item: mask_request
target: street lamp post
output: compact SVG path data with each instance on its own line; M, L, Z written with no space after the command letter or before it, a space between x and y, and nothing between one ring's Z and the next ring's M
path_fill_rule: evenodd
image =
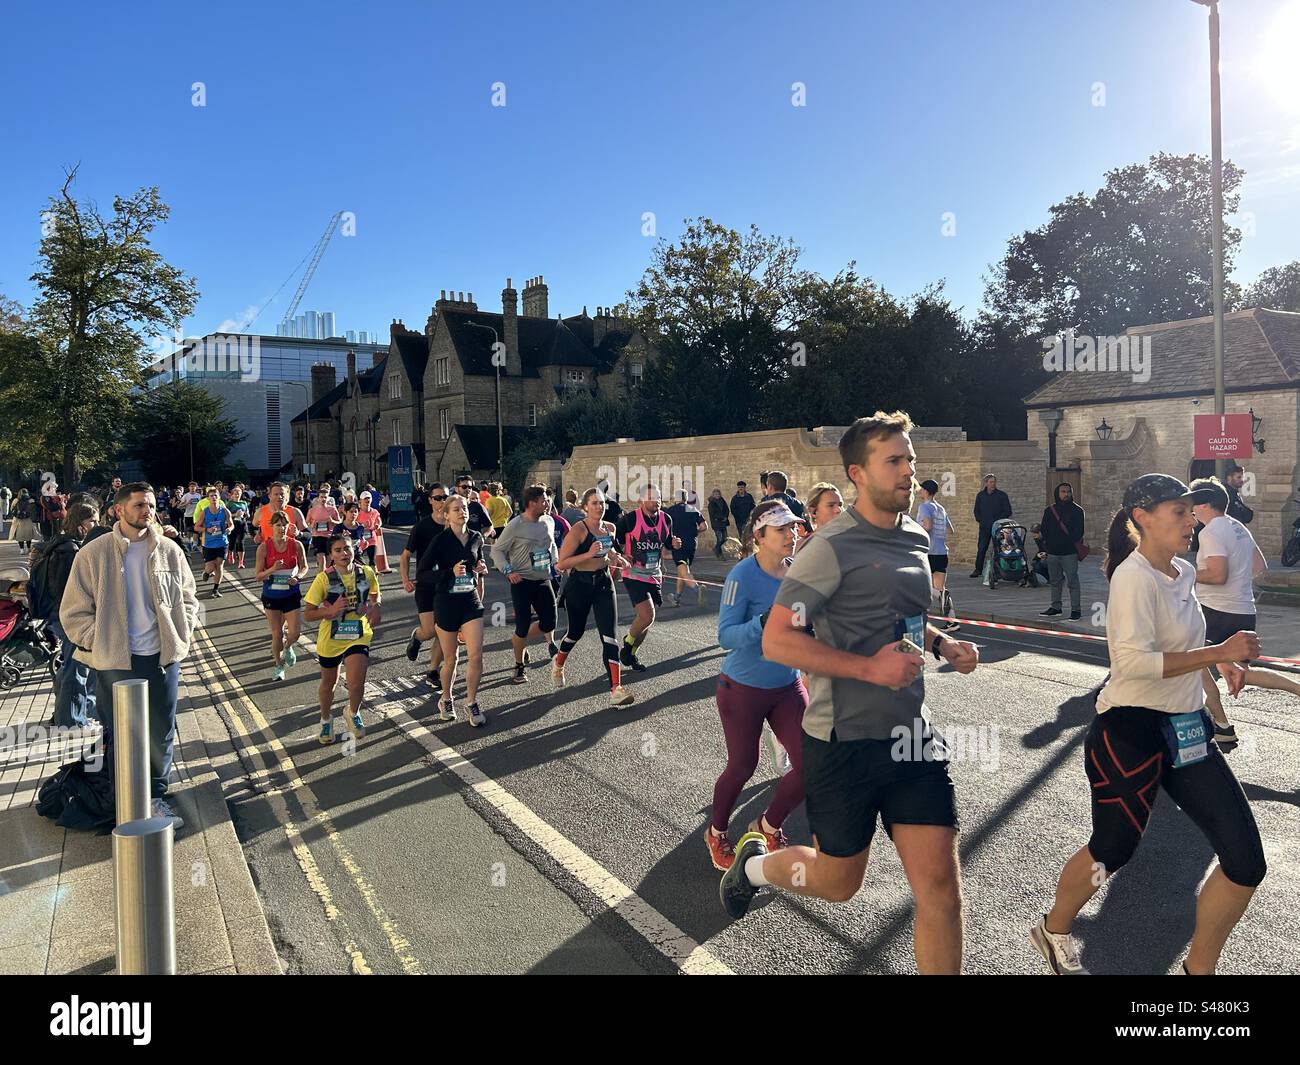
M495 357L495 348L499 341L498 334L494 327L472 322L466 322L471 327L489 330L493 335L493 362L496 373L496 415L498 442L497 468L500 472L503 456L503 431L501 411L501 368Z
M1221 111L1219 66L1220 40L1220 27L1217 0L1192 0L1209 8L1208 26L1210 57L1210 83L1212 174L1212 219L1214 347L1215 387L1215 414L1225 414L1224 355L1224 319L1223 296L1224 283L1222 235L1223 217ZM1216 472L1221 480L1225 472L1225 460L1221 458L1216 461Z
M305 455L305 467L311 467L310 454L311 435L310 428L310 417L311 395L308 385L302 382L282 381L280 387L288 386L295 387L300 387L304 389L305 404L304 411ZM292 442L292 417L290 423L290 436ZM311 476L316 476L313 468Z
M193 443L192 424L192 416L186 411L185 416L187 424L187 428L189 447L189 481L194 483Z

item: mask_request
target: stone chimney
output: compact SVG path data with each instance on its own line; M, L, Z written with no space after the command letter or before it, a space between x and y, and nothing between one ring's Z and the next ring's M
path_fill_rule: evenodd
M451 310L465 312L474 312L478 310L477 306L474 302L472 292L468 293L454 291L440 290L440 296L434 307L434 313L437 314L444 310Z
M611 316L607 307L597 306L595 315L592 320L593 324L593 337L592 342L593 348L598 348L612 327L615 320Z
M331 363L318 363L311 366L311 401L313 405L319 401L330 391L335 387L337 374L335 365Z
M528 281L523 291L523 315L527 317L548 318L548 290L543 278L539 276Z
M522 376L522 367L517 315L518 295L512 284L512 279L508 278L506 287L502 292L503 314L503 328L501 340L506 346L506 363L503 369L503 374L511 376Z
M347 366L348 388L347 392L350 397L356 394L357 384L356 355L354 351L348 351L347 356Z

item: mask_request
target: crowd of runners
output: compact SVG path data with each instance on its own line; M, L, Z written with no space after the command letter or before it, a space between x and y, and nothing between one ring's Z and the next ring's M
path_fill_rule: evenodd
M726 751L703 836L726 913L739 920L763 887L840 902L853 898L863 884L878 819L894 844L915 899L915 962L922 973L959 973L963 955L963 901L957 845L958 806L946 743L925 702L925 657L968 675L980 666L977 645L958 638L945 576L955 533L932 480L918 481L908 415L880 413L853 423L838 444L851 494L826 481L814 486L805 505L789 491L784 473L764 474L764 496L755 502L742 481L729 509L716 490L702 512L692 492L668 506L651 485L625 510L598 485L556 500L544 484L525 487L515 515L502 492L477 489L471 478L420 486L415 527L407 531L396 567L403 591L414 596L417 619L404 648L413 663L429 645L427 680L440 720L489 724L478 697L484 672L485 579L493 568L506 577L513 611L511 684L529 684L530 649L545 648L553 688L569 685L570 656L593 619L613 708L629 706L668 581L675 606L692 587L703 605L706 589L691 571L699 533L711 525L719 541L734 516L743 556L722 584L716 640L724 651L715 703ZM1252 583L1265 562L1248 529L1227 512L1230 497L1220 482L1148 474L1130 484L1110 526L1104 570L1110 582L1107 634L1112 671L1098 693L1084 752L1093 830L1063 867L1054 899L1028 935L1054 974L1083 974L1072 921L1100 886L1129 860L1144 833L1157 789L1164 788L1210 840L1219 862L1199 893L1196 930L1181 972L1212 974L1226 939L1265 875L1264 849L1249 805L1224 756L1238 740L1223 710L1219 679L1234 697L1248 684L1300 693L1295 680L1248 664L1260 655ZM380 576L389 571L377 491L345 494L335 485L197 486L155 494L148 485L115 483L91 515L79 509L79 545L115 528L127 549L145 534L202 556L202 585L218 598L229 569L251 569L268 625L271 675L282 681L304 653L305 624L313 626L322 745L334 742L334 693L343 672L347 727L360 734L367 669L383 601ZM766 809L733 842L730 816L759 763L766 734L782 769ZM791 844L782 826L803 802L813 846ZM74 634L90 632L82 604L62 609L72 649L90 653ZM632 617L625 633L617 631L620 584ZM1200 524L1195 565L1183 559ZM198 597L192 577L179 596Z

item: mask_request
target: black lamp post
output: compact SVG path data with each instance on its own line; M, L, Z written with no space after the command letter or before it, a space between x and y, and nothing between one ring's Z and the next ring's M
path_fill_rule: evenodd
M1114 430L1106 421L1103 416L1101 424L1094 428L1100 441L1107 441L1112 438Z

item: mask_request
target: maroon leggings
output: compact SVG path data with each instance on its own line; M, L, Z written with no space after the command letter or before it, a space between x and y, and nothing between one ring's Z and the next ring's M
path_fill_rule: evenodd
M802 678L785 687L770 689L747 686L721 674L718 681L716 698L728 750L728 764L715 784L712 823L717 832L725 831L738 796L755 771L759 762L763 722L768 720L775 735L788 752L793 768L781 778L765 816L770 825L780 828L788 814L805 798L802 777L802 718L808 703L808 694Z

